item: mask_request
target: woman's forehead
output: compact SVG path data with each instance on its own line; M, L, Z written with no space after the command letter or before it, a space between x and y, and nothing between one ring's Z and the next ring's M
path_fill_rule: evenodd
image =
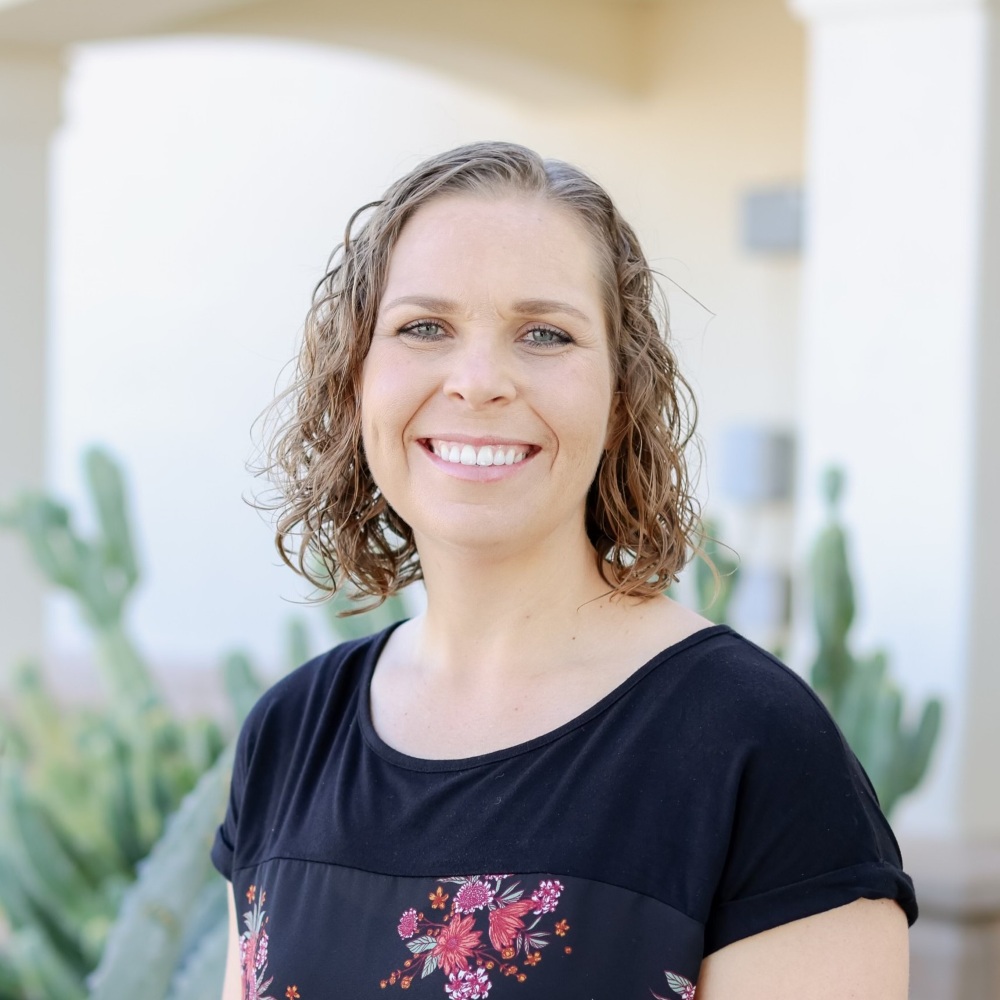
M488 290L525 300L560 299L579 306L577 299L591 306L602 301L599 259L591 236L580 219L568 208L535 193L492 196L461 193L439 196L419 208L404 227L390 256L383 296L383 306L402 295L453 298L466 288L470 295L481 295Z

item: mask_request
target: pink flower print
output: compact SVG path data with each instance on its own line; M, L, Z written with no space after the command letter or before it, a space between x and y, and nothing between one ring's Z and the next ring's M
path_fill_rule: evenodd
M492 985L484 968L477 968L473 970L461 970L449 976L449 982L445 987L446 994L453 1000L481 1000L487 998Z
M481 876L483 880L492 881L496 881L511 877L510 874L490 874Z
M404 912L401 917L398 926L398 932L401 939L405 940L413 937L418 928L418 920L417 911L412 908Z
M267 965L268 955L268 936L267 931L262 929L260 932L256 957L256 969L260 970Z
M555 910L564 887L558 880L542 880L537 890L532 894L531 899L535 906L532 912L537 915L549 913Z
M484 882L477 880L464 884L455 895L453 905L459 912L467 914L487 906L493 901L495 893Z

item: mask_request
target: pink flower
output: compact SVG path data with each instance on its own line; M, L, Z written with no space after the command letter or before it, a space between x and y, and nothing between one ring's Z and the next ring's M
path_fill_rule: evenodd
M532 894L531 899L536 905L532 912L537 915L549 913L555 910L564 887L558 880L542 880L537 890Z
M480 876L484 880L491 881L495 881L510 877L510 874L492 874Z
M465 884L455 894L453 904L458 911L467 914L484 907L494 900L494 892L484 882L476 880Z
M268 936L266 930L261 930L259 935L256 959L256 969L259 970L266 966L268 958Z
M481 967L473 970L462 970L450 975L449 982L445 987L446 994L453 1000L481 1000L487 998L492 985L485 970Z
M404 912L401 917L398 926L398 932L401 939L405 940L411 938L416 932L418 928L418 920L417 911L412 908Z

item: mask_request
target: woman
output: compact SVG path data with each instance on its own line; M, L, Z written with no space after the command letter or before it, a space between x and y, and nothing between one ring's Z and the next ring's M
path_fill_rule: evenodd
M229 809L212 856L234 889L225 997L373 997L394 989L443 998L692 998L703 1000L902 998L907 994L907 922L917 915L911 885L867 779L818 700L795 675L724 626L715 626L662 595L696 546L698 522L684 462L687 390L653 315L651 273L634 236L601 188L576 169L505 143L481 143L432 158L392 186L320 286L307 326L292 416L274 451L285 499L278 547L309 579L335 578L379 599L420 577L427 590L427 612L371 638L336 647L279 682L252 711L239 740Z

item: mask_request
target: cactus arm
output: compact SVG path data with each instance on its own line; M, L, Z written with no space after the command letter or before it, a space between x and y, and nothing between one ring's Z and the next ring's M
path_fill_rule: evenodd
M236 651L227 655L223 664L223 672L224 686L237 724L241 724L250 710L263 692L264 686L255 673L248 655L241 651Z
M10 856L10 844L6 835L4 841L0 846L0 915L3 919L0 926L6 923L13 927L23 926L30 923L34 917L34 911L18 871L18 865Z
M102 960L90 979L91 1000L130 1000L138 996L153 1000L165 996L167 986L182 954L186 910L211 875L209 848L217 825L224 810L233 751L230 747L201 779L168 823L163 835L140 867L137 881L127 892L118 917L109 934Z
M838 504L843 491L844 477L840 469L830 468L823 475L823 493L827 511L827 525L820 533L813 548L810 564L812 584L813 617L818 639L818 653L810 671L811 683L835 714L852 672L852 664L846 641L855 616L854 590L849 568L845 534L837 520Z
M905 734L905 738L901 745L901 761L899 783L902 793L906 793L914 789L922 779L927 770L932 752L940 731L943 713L942 702L936 697L925 702L919 722L913 730Z
M118 467L105 450L96 447L86 450L84 457L85 475L94 504L102 535L101 549L104 563L112 578L113 588L122 601L138 582L139 570L130 530L123 477Z
M18 775L9 775L5 781L4 830L5 852L14 869L5 873L20 883L19 891L4 886L5 903L11 896L21 895L19 926L37 925L45 929L47 937L80 977L98 957L93 945L93 930L104 926L111 915L110 902L70 837L39 802L31 799L22 785Z
M10 963L16 971L24 991L23 996L36 1000L85 1000L85 992L81 986L78 973L67 963L46 937L36 927L24 927L12 934L9 947Z
M204 886L189 915L182 958L174 974L168 993L168 1000L191 1000L202 997L216 1000L221 992L228 939L228 885L224 880L212 877Z
M307 661L310 657L310 644L307 626L301 618L296 617L289 620L286 633L287 652L287 664L289 669L293 669Z
M228 916L224 915L203 937L178 970L171 984L166 1000L217 1000L222 991L228 940Z
M95 637L97 645L98 665L102 672L107 688L114 699L113 708L116 714L127 719L154 707L162 707L162 700L148 667L132 641L126 633L120 622L111 622L97 630Z
M21 980L12 960L7 951L0 948L0 997L4 1000L19 1000L23 995Z
M82 544L72 530L69 511L66 507L40 494L26 492L19 499L11 515L5 519L7 525L20 533L28 545L35 563L49 582L64 589L75 590L79 585L79 569Z
M902 696L898 689L886 680L879 687L873 708L871 727L872 732L867 767L872 778L879 801L885 811L891 811L899 797L895 763L900 742L900 732L903 702Z

